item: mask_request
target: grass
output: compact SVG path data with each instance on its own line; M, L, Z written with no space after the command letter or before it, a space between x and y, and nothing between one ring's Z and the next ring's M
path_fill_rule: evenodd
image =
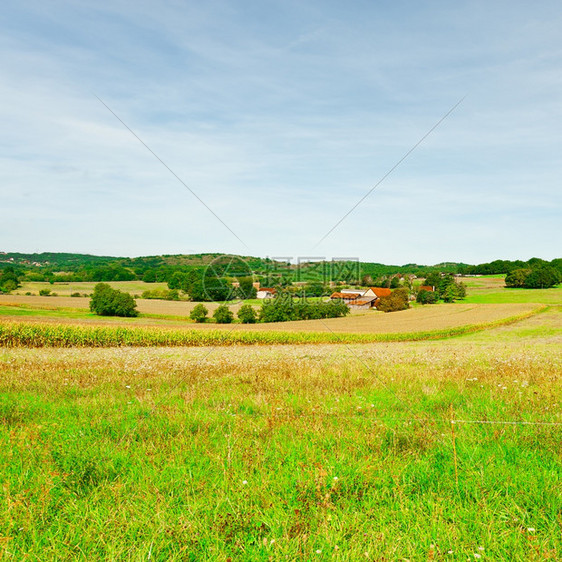
M48 289L60 296L69 298L72 293L88 294L92 293L97 282L55 282L53 285L48 282L25 282L13 293L17 295L25 295L28 291L35 295L39 295L39 291L43 289ZM167 283L145 283L142 281L113 281L108 283L112 288L133 294L142 294L145 290L164 289L168 289Z
M466 298L464 302L471 303L531 303L554 304L558 304L562 303L562 287L558 287L549 289L533 289L505 288L501 290L490 292L486 292L482 294L471 294Z
M227 347L209 351L196 348L42 349L11 348L0 352L0 550L8 560L460 560L475 559L475 554L490 560L559 560L562 547L559 518L562 511L560 425L455 424L454 442L450 419L560 423L562 349L551 331L560 325L560 313L551 309L514 325L497 328L505 334L498 344L492 330L454 340L344 346ZM545 328L530 334L524 347L515 331L539 323Z
M538 303L550 305L562 304L562 286L558 286L550 289L518 289L505 287L505 276L483 276L474 278L463 278L463 283L467 284L468 291L467 298L462 302L483 304L484 303Z

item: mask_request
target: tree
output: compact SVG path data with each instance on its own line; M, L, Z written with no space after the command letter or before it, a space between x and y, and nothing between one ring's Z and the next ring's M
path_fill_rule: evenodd
M196 283L198 289L201 288L200 299L193 299L195 300L199 300L215 302L225 302L234 298L234 292L231 284L224 278L217 275L214 268L207 268L202 278L201 285Z
M233 322L234 317L232 311L225 305L221 305L214 311L213 317L217 323L224 324L229 324Z
M343 317L351 312L345 303L332 301L326 302L312 302L294 301L290 295L282 294L270 300L268 299L263 301L259 317L261 322L282 322L286 321L329 318Z
M148 269L144 274L142 278L142 281L146 283L152 283L156 282L157 278L155 271L151 269Z
M278 294L274 299L263 299L262 306L259 315L260 322L282 322L292 320L293 305L291 297L283 294Z
M255 323L257 319L257 315L256 312L252 306L248 304L242 306L239 310L237 314L239 320L243 323Z
M325 287L323 283L318 281L311 281L306 284L304 290L304 296L309 297L320 297L327 292Z
M386 297L381 297L377 305L377 309L386 312L390 312L404 310L409 308L408 296L408 292L406 288L401 288L393 291L390 296Z
M434 291L420 290L417 295L416 301L421 304L435 304L438 300L438 295Z
M456 285L457 284L453 283L447 286L443 291L441 295L442 298L444 302L449 303L454 302L454 301L457 297L457 290Z
M94 291L90 301L90 310L98 315L105 316L134 317L138 315L135 299L129 294L112 288L107 283L99 283L94 287Z
M390 288L392 289L396 289L400 287L400 283L399 278L398 276L393 276L390 282Z
M238 277L239 286L237 291L238 297L243 300L250 299L256 299L257 291L253 284L253 280L252 277Z
M436 272L432 272L434 273L431 273L427 276L423 285L432 286L436 288L438 288L441 282L441 277L440 273Z
M8 293L18 288L20 284L18 276L15 270L12 266L9 266L4 269L0 275L0 291Z
M190 313L190 318L196 322L201 323L205 322L208 313L208 309L202 304L197 304Z
M506 275L505 280L505 286L512 288L519 288L525 286L525 281L528 276L532 271L529 269L515 269Z
M175 271L172 275L168 280L167 283L169 289L172 290L182 289L185 282L185 274L179 271Z
M3 280L2 289L4 292L9 293L14 290L18 288L18 282L12 279L9 279L4 281Z
M533 270L525 279L524 286L527 288L548 288L552 287L560 282L560 276L556 269L549 266L544 266Z

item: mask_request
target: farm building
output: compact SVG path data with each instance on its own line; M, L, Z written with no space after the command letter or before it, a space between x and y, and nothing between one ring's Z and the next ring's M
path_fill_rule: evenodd
M363 296L374 296L378 299L382 297L390 296L392 292L390 288L376 287L372 287L367 290Z
M365 290L357 289L344 289L339 292L333 293L330 298L334 300L341 300L347 304L350 308L357 309L368 309L376 306L379 299L384 296L388 296L391 294L391 290L387 288L372 287Z
M276 289L275 288L271 288L261 287L257 292L256 298L261 299L272 298L274 297L276 293Z
M347 304L357 299L362 296L361 292L352 292L343 290L340 292L334 292L330 297L331 300L341 300Z

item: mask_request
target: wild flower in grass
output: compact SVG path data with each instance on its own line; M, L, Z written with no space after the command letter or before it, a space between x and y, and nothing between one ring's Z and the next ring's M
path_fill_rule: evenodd
M480 547L479 545L478 550L483 551L485 550L485 548L481 546Z
M130 385L126 385L125 388L129 389L132 387Z
M535 532L535 528L531 527L527 528L527 530L529 533L533 533Z
M338 481L340 479L336 476L334 477L333 478L334 481Z
M477 553L474 553L474 557L478 559L481 558L481 555Z
M316 554L321 554L322 550L321 549L317 549L316 552Z
M243 480L242 483L243 485L247 485L248 483L248 481L247 480Z
M453 550L448 550L447 554L448 553L449 554L453 554Z

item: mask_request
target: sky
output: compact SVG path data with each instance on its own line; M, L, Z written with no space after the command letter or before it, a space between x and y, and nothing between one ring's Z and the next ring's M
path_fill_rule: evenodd
M494 260L562 257L562 12L558 2L352 1L345 3L328 0L90 1L5 1L0 16L0 251L29 252L55 251L120 256L214 252L282 258L352 258L389 264L457 262L480 263Z

